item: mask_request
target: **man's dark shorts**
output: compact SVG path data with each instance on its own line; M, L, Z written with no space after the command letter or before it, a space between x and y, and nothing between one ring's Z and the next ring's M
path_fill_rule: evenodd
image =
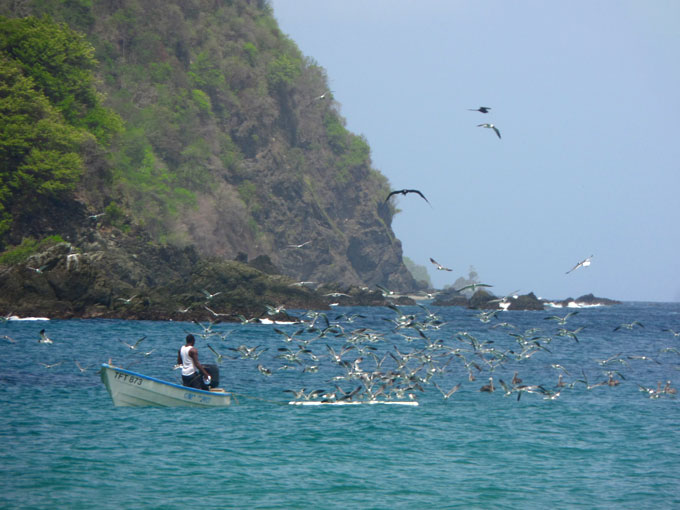
M207 387L203 382L201 374L198 371L193 374L188 376L182 375L182 381L184 386L190 387L198 389L206 389Z

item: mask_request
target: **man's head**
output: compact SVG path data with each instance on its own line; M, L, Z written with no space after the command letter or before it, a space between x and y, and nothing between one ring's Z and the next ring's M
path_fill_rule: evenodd
M193 335L192 334L188 334L186 337L186 344L189 345L194 345L195 341L195 339Z

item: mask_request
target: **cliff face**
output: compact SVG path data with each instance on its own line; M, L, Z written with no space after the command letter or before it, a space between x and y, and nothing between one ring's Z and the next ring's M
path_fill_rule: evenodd
M105 103L125 121L125 129L111 144L107 153L85 154L86 170L76 198L89 214L108 211L102 222L120 227L123 220L113 218L114 214L145 230L157 243L194 247L200 255L233 259L244 253L251 259L265 254L284 274L299 280L369 286L382 285L395 290L414 290L418 286L402 262L401 244L390 228L394 208L383 203L390 189L386 178L371 166L370 149L364 139L347 131L321 67L301 54L293 42L280 32L269 7L264 1L158 0L79 3L49 0L17 3L0 8L0 13L10 17L47 14L86 34L99 63L95 70ZM27 217L17 222L3 244L17 244L26 231L41 232ZM47 225L42 231L58 234L59 228Z

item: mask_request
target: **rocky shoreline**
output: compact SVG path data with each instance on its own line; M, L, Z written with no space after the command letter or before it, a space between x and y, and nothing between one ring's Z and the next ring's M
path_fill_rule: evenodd
M201 257L193 247L158 246L138 232L133 235L110 229L99 229L70 242L58 241L11 263L0 264L0 316L67 318L108 318L140 320L217 321L239 321L256 319L295 320L285 309L330 310L332 306L359 306L414 305L421 299L428 300L432 306L460 306L477 309L542 310L549 306L561 307L611 305L619 302L590 295L558 301L539 300L534 294L500 298L481 288L470 296L448 289L432 293L400 294L380 288L372 289L358 286L344 287L316 282L300 282L282 274L265 255L249 261L244 254L233 261Z

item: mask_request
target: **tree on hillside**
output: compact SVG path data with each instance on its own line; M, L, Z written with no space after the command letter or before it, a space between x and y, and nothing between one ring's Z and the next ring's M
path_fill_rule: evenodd
M68 125L45 96L37 90L32 79L25 76L17 64L3 58L0 63L0 235L7 231L12 221L11 210L14 205L23 203L30 204L45 197L53 197L62 192L73 189L80 178L83 170L83 163L77 149L87 136L87 132Z
M65 121L72 126L90 130L100 142L108 142L112 136L122 128L119 116L101 106L101 99L94 85L94 70L97 63L94 57L94 48L87 41L84 35L70 29L67 25L53 22L47 17L40 18L30 17L19 19L0 18L0 53L8 60L18 63L24 74L32 79L36 87L64 117Z
M46 18L7 19L0 17L0 237L10 228L14 209L29 210L44 199L57 198L62 194L74 190L84 171L82 148L85 142L98 140L105 142L123 127L117 115L102 107L93 85L92 70L94 63L91 46L80 36L64 26L53 23Z

